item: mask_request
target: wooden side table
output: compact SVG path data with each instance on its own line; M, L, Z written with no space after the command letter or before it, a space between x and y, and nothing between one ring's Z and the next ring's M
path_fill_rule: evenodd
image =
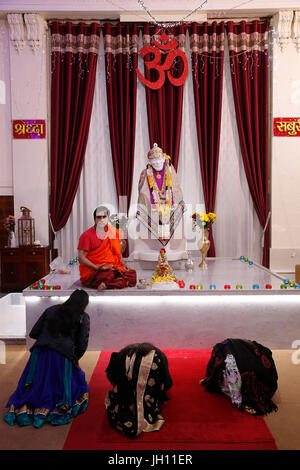
M22 290L49 273L49 265L50 261L49 256L49 247L34 247L22 246L24 247L10 248L3 248L0 250L1 258L1 290L10 292Z

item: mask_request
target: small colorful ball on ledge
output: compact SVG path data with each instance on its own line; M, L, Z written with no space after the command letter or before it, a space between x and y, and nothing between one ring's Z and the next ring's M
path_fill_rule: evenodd
M49 290L54 290L54 286L50 285L52 286L49 286Z
M227 284L225 284L224 287L224 289L228 289L227 290L231 289L231 286Z
M55 284L54 289L57 290L61 289L61 286L60 285L56 285Z
M280 285L280 288L283 289L287 289L287 285L283 283L283 284Z
M240 260L244 260L244 256L242 254L240 257Z
M236 287L236 289L241 289L239 290L243 289L243 286L241 284L237 284Z
M212 284L208 287L213 290L214 289L216 289L216 285L214 284Z
M246 262L250 261L249 260L248 257L245 257L244 260Z
M289 284L290 287L295 287L295 282L294 281L290 281Z
M74 263L73 259L72 258L69 262L70 265L73 265Z
M251 265L253 265L253 261L251 260L249 260L248 264Z
M201 290L203 289L203 285L202 284L198 284L197 286L196 284L196 289Z
M266 284L265 288L268 289L272 289L272 285L270 284Z
M191 285L188 287L192 290L195 290L195 285Z
M252 288L253 286L253 289L259 289L259 285L257 284L253 284Z
M183 280L179 280L181 281L178 281L178 284L180 288L184 288L185 286L185 282Z
M290 280L289 279L285 279L283 280L284 284L289 284Z

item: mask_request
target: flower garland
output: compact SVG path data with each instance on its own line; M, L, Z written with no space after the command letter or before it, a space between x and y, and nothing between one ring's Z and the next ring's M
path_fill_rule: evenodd
M152 284L157 283L155 282L168 281L177 282L176 276L175 275L172 269L168 264L166 252L165 248L161 248L159 256L158 265L155 272L153 273L152 278Z
M169 211L172 205L172 177L171 170L169 164L168 157L164 154L166 158L165 163L164 178L162 190L160 191L158 187L155 179L153 173L153 169L150 163L147 166L147 177L151 194L152 194L155 205L158 210L160 210L163 215L166 215ZM166 192L166 198L165 205L163 205L162 196Z

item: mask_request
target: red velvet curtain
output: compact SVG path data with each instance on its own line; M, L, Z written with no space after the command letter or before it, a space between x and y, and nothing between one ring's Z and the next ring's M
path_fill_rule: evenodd
M100 25L95 23L87 25L81 22L77 24L53 22L50 27L51 33L51 158L50 166L51 178L50 213L52 225L55 232L63 228L69 217L78 186L84 159L89 130L93 99L100 32Z
M241 150L246 175L254 206L261 225L264 229L268 216L269 209L268 194L268 66L268 21L254 21L250 23L243 21L239 23L227 22L229 50L231 65L231 73L236 114ZM269 267L269 227L267 227L264 238L263 265Z
M155 142L162 148L164 153L168 154L175 169L177 171L179 154L182 117L183 95L183 85L179 86L173 85L167 77L162 87L157 90L153 90L146 86L146 96L150 147L152 148ZM148 23L143 26L143 46L151 45L154 38L159 42L162 29ZM184 24L170 29L167 33L172 39L175 37L181 50L185 50L185 29ZM180 77L182 73L184 65L181 58L176 58L171 69L171 73L174 78ZM149 80L156 81L158 77L156 70L149 70L145 68L144 76ZM168 53L162 52L162 63L164 63ZM150 53L143 58L147 61L151 60Z
M216 194L218 170L221 117L223 74L224 48L224 37L225 27L223 22L220 23L214 22L211 25L206 22L201 24L193 23L189 28L192 59L192 70L197 132L199 156L205 204L205 208L207 212L214 212ZM209 252L209 256L215 257L215 249L213 236L211 227L209 234L211 244Z
M104 25L104 41L106 65L106 81L108 112L110 131L110 136L113 162L116 186L118 197L123 196L119 210L121 212L127 213L129 207L131 195L134 164L136 109L137 76L136 72L138 48L138 40L137 25L132 23L120 23L115 26L108 23ZM126 257L129 253L127 244L124 256Z

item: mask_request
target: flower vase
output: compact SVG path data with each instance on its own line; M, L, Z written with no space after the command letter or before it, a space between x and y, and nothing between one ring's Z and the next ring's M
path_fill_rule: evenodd
M11 244L10 247L13 248L17 247L16 246L16 242L15 233L13 232L11 232L11 242L10 240Z
M14 232L9 231L8 234L7 247L9 248L13 247L11 246L12 242L12 233Z
M11 248L15 248L16 246L16 242L15 233L13 231L9 231L8 234L8 247Z
M203 235L201 239L199 240L198 245L200 251L202 255L202 260L200 264L199 265L200 268L207 269L208 265L207 266L206 259L207 253L210 247L210 242L208 236L208 229L203 229Z

